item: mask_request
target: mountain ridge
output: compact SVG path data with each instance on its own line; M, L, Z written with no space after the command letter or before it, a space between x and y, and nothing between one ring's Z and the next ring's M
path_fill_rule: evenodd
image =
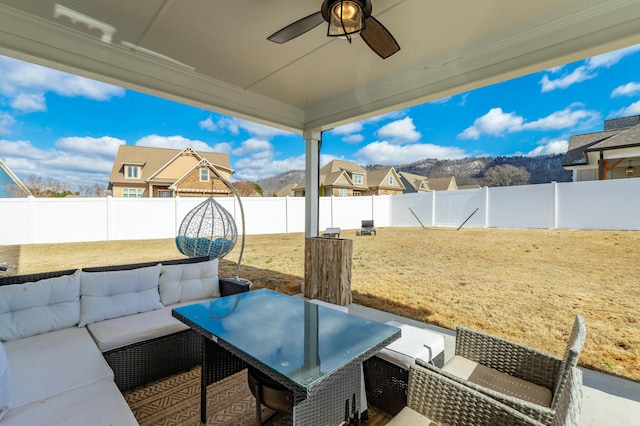
M531 175L529 184L549 183L553 181L560 182L571 182L573 172L562 169L566 154L552 154L532 157L522 156L472 157L454 160L442 160L430 158L419 160L415 162L397 165L392 165L396 170L416 174L433 178L454 176L458 185L465 185L482 184L482 180L487 170L495 166L510 165L517 167L524 167ZM268 178L261 179L256 182L263 190L264 196L271 196L289 183L298 183L304 180L305 170L291 170ZM376 165L370 164L363 167L367 170L374 170L391 166Z

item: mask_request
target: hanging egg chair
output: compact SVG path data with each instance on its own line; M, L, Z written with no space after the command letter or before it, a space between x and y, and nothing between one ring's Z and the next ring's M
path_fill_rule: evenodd
M193 257L207 256L211 259L221 259L234 249L238 238L238 230L232 215L211 196L188 212L182 221L175 240L178 251L186 256ZM238 273L244 248L244 213L241 199L232 184L222 177L216 177L212 179L221 179L232 191L239 204L242 220L241 248L236 268L236 279L238 279Z

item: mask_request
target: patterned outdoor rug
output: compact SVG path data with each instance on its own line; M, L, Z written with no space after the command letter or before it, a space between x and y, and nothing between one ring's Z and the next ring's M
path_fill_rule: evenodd
M200 366L189 371L172 376L144 387L125 392L124 397L131 408L140 426L172 425L181 426L200 426ZM245 370L208 387L207 394L207 424L232 426L255 425L255 401L248 387ZM369 407L369 420L361 424L365 426L383 426L392 418L374 407ZM269 424L276 426L286 424L286 420L282 415ZM273 412L263 407L263 420Z

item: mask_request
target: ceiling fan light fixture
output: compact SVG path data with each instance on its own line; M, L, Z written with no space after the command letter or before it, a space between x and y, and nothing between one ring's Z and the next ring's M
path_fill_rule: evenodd
M340 37L358 33L365 28L365 14L361 2L354 0L340 0L335 2L330 6L329 15L329 23L327 36Z

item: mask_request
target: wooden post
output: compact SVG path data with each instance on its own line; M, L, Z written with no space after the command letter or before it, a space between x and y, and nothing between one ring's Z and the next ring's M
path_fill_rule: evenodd
M317 299L340 305L346 305L352 302L351 284L352 270L352 240L347 239L333 238L312 237L305 240L305 260L304 297L312 299Z

